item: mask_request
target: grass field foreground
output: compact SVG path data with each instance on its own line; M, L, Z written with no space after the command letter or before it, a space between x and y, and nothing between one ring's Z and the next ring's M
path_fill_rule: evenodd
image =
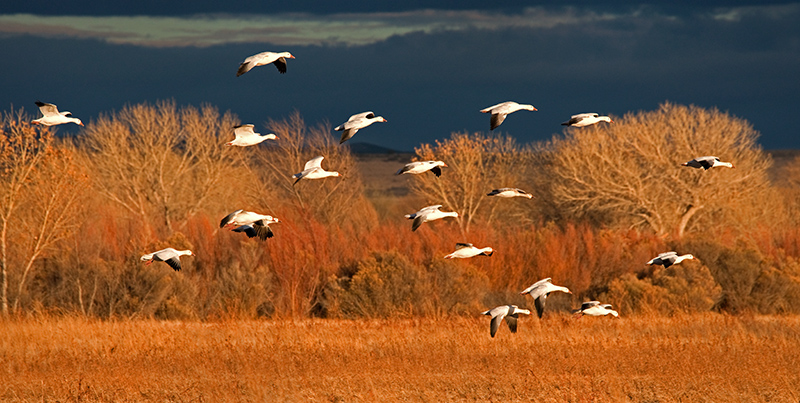
M236 321L214 323L147 321L92 321L68 318L9 320L0 322L0 398L3 402L54 402L138 401L183 402L320 401L333 402L374 401L695 402L797 402L800 398L800 317L735 317L713 314L665 318L574 318L563 315L521 319L518 334L513 334L503 325L495 339L489 338L489 317L375 321L360 320Z

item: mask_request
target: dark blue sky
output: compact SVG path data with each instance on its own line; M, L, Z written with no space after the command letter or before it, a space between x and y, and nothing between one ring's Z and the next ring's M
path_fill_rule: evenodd
M209 103L234 113L263 132L266 120L284 118L297 109L309 124L328 120L334 127L352 115L369 109L389 120L361 131L350 141L371 143L402 150L446 137L453 131L488 131L488 117L477 110L508 99L537 106L539 112L516 112L499 129L525 142L547 139L561 131L560 123L576 112L596 112L618 116L630 111L652 110L664 101L718 108L750 121L762 134L764 148L800 148L800 136L790 123L800 103L800 3L715 2L698 8L689 2L673 2L668 6L592 2L589 8L578 2L567 8L560 2L544 2L541 7L524 9L509 2L440 2L433 6L411 1L385 8L374 2L353 1L336 4L309 0L266 7L260 2L239 2L230 6L208 1L193 2L192 10L159 7L155 1L141 1L131 5L86 1L70 2L70 8L48 7L45 15L28 3L2 8L0 26L0 106L5 110L22 106L34 114L36 99L57 104L86 122L129 103L174 99L180 104ZM237 79L234 72L245 57L265 50L290 51L296 56L283 76L272 66L259 67Z

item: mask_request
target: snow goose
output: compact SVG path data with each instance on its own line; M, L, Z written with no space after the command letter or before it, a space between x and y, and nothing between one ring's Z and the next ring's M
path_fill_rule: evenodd
M531 199L534 196L530 194L519 188L514 188L506 187L504 188L495 189L488 193L487 192L487 196L491 196L503 198L524 197Z
M491 113L490 130L493 130L502 124L508 114L521 110L538 111L534 106L527 104L519 104L512 101L508 101L495 105L491 106L481 110L482 113Z
M338 126L333 130L338 131L343 131L340 142L340 144L353 137L359 129L363 129L376 122L387 122L387 120L380 116L376 116L372 111L368 111L359 114L353 115L348 119L348 121Z
M475 247L470 243L456 243L456 250L450 254L449 254L444 257L445 259L460 258L469 258L474 257L480 255L488 256L492 256L494 251L491 247L479 248Z
M231 230L237 232L244 232L248 237L252 238L256 236L263 240L273 237L274 233L268 225L280 222L278 218L273 217L269 215L264 215L253 212L245 211L241 209L233 212L222 219L220 223L220 228L227 228L236 227Z
M277 67L278 71L282 74L286 73L287 67L286 59L294 59L295 57L289 52L281 52L277 53L273 52L264 52L248 57L240 64L237 73L237 77L241 76L249 71L253 68L262 65L273 64Z
M705 156L701 157L697 157L692 160L680 165L687 166L695 168L702 168L705 170L715 167L723 167L734 168L733 164L729 162L722 162L718 157L714 156Z
M32 121L33 124L40 124L46 126L51 126L69 123L74 123L84 127L84 125L81 120L77 118L72 118L70 112L59 112L57 106L54 104L41 102L37 100L35 104L38 106L43 116L40 118Z
M598 301L589 301L583 303L580 309L575 312L576 315L580 315L579 318L585 315L594 316L601 316L612 315L615 317L620 317L617 311L611 309L613 305L609 304L602 304Z
M239 146L243 147L255 145L269 139L275 140L278 137L272 133L264 135L254 132L254 124L246 124L242 125L234 126L235 139L225 144L228 146Z
M572 115L569 121L561 123L561 125L576 127L583 127L593 125L602 121L613 123L612 119L607 116L600 116L596 113L582 113L580 114Z
M491 337L495 337L500 324L505 317L505 319L509 328L512 333L516 333L517 329L517 320L519 314L523 314L530 315L530 311L526 309L521 309L514 305L506 305L504 306L499 306L482 313L484 315L491 316L490 332Z
M416 231L423 223L440 219L447 217L458 217L458 212L443 212L439 210L443 205L434 205L425 207L413 214L409 214L405 215L405 218L413 220L412 227L412 231Z
M152 253L141 256L140 261L147 261L146 265L150 265L155 261L163 261L176 271L180 271L181 269L180 256L186 255L195 256L191 250L181 250L181 251L171 248L167 248Z
M300 181L302 179L319 179L329 177L337 177L341 175L337 172L333 171L326 171L321 167L321 163L324 158L323 156L317 156L306 163L302 172L293 175L292 178L296 179L293 185Z
M694 259L694 256L690 254L680 255L673 251L662 253L656 257L647 262L647 265L663 265L665 269L673 265L678 264L685 260L690 259Z
M546 278L535 283L521 292L522 295L529 294L534 299L538 317L541 318L543 313L547 296L552 292L557 291L566 292L564 293L573 294L567 287L558 286L551 283L551 278Z
M407 164L402 168L396 172L396 175L407 174L420 174L429 171L438 177L440 177L442 172L441 167L448 167L443 161L418 161L416 162L412 162Z

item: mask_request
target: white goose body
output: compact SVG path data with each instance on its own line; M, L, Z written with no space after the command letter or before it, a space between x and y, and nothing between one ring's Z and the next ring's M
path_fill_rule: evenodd
M525 197L530 199L534 196L530 194L521 189L517 188L511 188L507 187L505 188L493 189L490 193L487 193L487 196L492 196L502 198Z
M611 315L615 317L619 317L618 312L612 309L612 305L608 304L602 304L598 301L587 301L589 302L584 302L579 310L575 313L582 316L586 315L591 316L602 316Z
M338 126L333 130L338 131L343 131L340 141L340 144L353 137L356 133L359 130L367 127L373 123L378 122L387 122L387 120L381 116L376 116L372 111L368 111L359 114L353 115L348 119L348 121Z
M282 74L286 73L286 59L294 59L295 57L289 52L263 52L258 54L247 57L240 65L237 71L237 77L238 77L246 73L255 67L270 64L274 64L280 73Z
M167 248L141 256L140 260L148 262L145 265L149 265L156 261L163 261L176 271L180 271L181 269L180 256L186 255L193 256L193 252L190 250L178 250L171 248Z
M84 125L81 120L77 118L72 118L70 112L59 112L56 105L39 101L36 101L36 104L39 108L43 116L40 118L32 121L33 124L40 124L46 126L51 126L69 123L74 123L84 127Z
M457 243L455 251L449 254L444 257L445 259L460 258L469 258L474 257L480 255L488 256L492 256L494 251L491 247L479 248L475 247L470 243Z
M551 277L538 281L521 292L522 295L529 294L534 299L538 317L541 318L544 310L546 299L551 292L558 291L570 294L573 293L566 287L558 286L551 283Z
M231 228L235 232L244 232L248 237L252 238L256 236L263 240L273 237L274 233L268 225L280 222L278 218L249 211L245 211L240 209L233 212L222 219L220 223L220 228Z
M330 177L337 177L341 175L337 172L333 171L326 171L321 167L321 163L324 158L323 156L317 156L306 163L303 171L292 176L292 178L296 179L293 185L300 181L302 179L320 179Z
M405 218L413 220L412 227L412 231L416 231L423 223L440 219L447 217L458 217L458 212L443 212L439 210L443 205L434 205L432 206L428 206L413 214L405 215Z
M647 262L648 265L663 265L665 269L673 265L678 264L685 260L690 259L694 259L694 256L690 254L680 255L673 251L662 253L656 257Z
M523 314L530 315L530 311L526 309L521 309L514 305L503 305L481 313L484 315L491 316L490 331L491 338L495 336L501 322L505 319L509 328L512 333L516 333L517 329L517 320L519 314Z
M733 164L729 162L722 162L718 157L714 156L705 156L701 157L697 157L692 160L680 165L687 166L695 168L702 168L705 170L716 167L720 167L735 168Z
M491 113L490 130L494 130L496 128L504 121L508 114L521 110L538 111L533 105L527 104L519 104L512 101L508 101L501 103L479 110L483 113Z
M440 177L442 173L441 167L448 167L443 161L415 161L407 164L402 168L396 172L396 175L407 174L419 174L430 171L431 172L438 177Z
M270 133L271 134L262 135L254 132L254 124L246 124L242 125L234 126L235 139L225 144L228 146L239 146L243 147L255 145L267 140L273 140L277 139L277 135Z
M604 121L609 123L613 123L612 119L607 116L600 116L596 113L583 113L571 116L570 120L566 122L561 123L561 125L576 127L583 127L593 125Z

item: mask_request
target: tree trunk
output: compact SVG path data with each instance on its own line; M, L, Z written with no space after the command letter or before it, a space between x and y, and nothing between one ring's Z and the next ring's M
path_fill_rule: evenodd
M677 238L681 239L683 236L690 220L696 213L704 207L703 205L698 205L691 204L687 207L687 211L682 216L677 229Z

